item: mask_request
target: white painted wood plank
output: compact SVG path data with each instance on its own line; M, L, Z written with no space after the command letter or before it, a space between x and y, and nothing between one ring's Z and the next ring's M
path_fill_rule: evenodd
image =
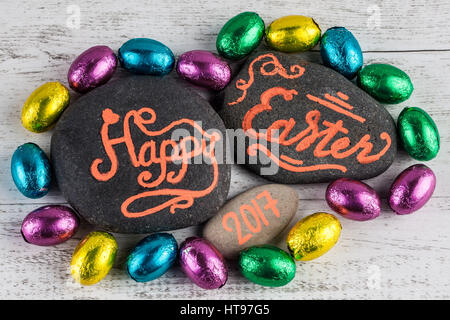
M15 2L0 0L0 43L0 86L2 90L0 97L0 232L0 298L125 299L223 299L388 298L450 298L449 256L450 244L448 232L450 224L450 187L445 178L450 175L449 150L450 83L446 79L450 71L450 51L434 51L450 49L450 2L443 0L423 1L343 1L299 2L294 0L274 1L249 1L195 2L186 0L169 2L151 1L143 5L138 0L118 1L27 1ZM227 19L243 10L258 11L267 23L283 15L302 14L313 16L324 29L341 24L353 31L365 51L393 51L428 50L424 52L366 52L365 62L387 62L404 69L411 77L415 86L414 94L407 102L387 108L396 119L403 106L418 106L428 111L439 127L442 147L437 158L427 163L438 175L438 184L433 198L421 211L409 216L397 216L389 211L385 202L382 215L374 221L360 223L342 219L343 231L338 245L321 258L311 262L297 263L297 275L293 282L282 288L265 288L254 285L243 279L232 262L229 282L224 288L211 292L195 287L176 266L162 278L146 284L138 284L127 278L122 266L128 250L143 236L135 235L116 235L121 249L115 267L103 281L92 287L82 287L72 282L68 269L71 255L78 241L93 228L85 223L74 238L59 246L46 248L29 245L22 240L19 230L22 219L30 211L43 204L65 202L55 187L46 198L35 200L26 199L15 189L10 176L10 158L17 145L30 141L36 142L48 152L51 133L35 134L26 131L20 124L21 106L29 94L43 82L58 80L66 84L66 74L71 61L81 52L92 45L106 44L117 50L126 39L140 36L153 37L167 44L177 54L194 49L214 50L216 34ZM326 184L294 185L300 197L300 208L293 222L316 211L330 211L323 199ZM390 183L399 172L415 162L402 151L392 167L382 175L366 181L384 196ZM238 166L233 166L230 197L267 181ZM77 4L81 11L80 29L67 28L67 7ZM188 236L201 233L199 226L173 232L179 243ZM314 62L319 60L318 53L307 53L306 57ZM285 232L277 244L282 245Z

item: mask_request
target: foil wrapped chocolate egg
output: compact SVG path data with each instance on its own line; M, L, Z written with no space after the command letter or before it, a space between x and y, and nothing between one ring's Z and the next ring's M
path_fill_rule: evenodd
M266 35L266 42L268 46L276 50L284 52L298 52L310 50L318 43L321 35L321 30L318 24L312 18L299 15L290 15L278 19L272 22L267 28L265 33Z
M35 90L27 99L22 109L21 121L24 127L31 132L38 133L49 130L56 122L64 110L69 104L70 96L67 88L58 82L48 82Z
M417 164L407 168L397 176L392 185L389 192L389 205L396 213L401 215L405 214L409 214L418 210L424 206L431 197L435 189L436 183L436 176L430 168L422 164Z
M436 157L440 148L440 139L437 127L432 118L422 109L415 107L408 107L403 109L398 118L397 125L399 134L403 147L408 153L412 157L417 160L424 161L430 160Z
M98 45L100 46L95 46L88 49L78 56L71 65L68 72L68 81L71 88L80 93L85 93L109 81L116 69L117 63L117 59L115 53L108 46Z
M363 64L363 54L358 41L350 31L343 27L334 27L327 30L323 35L321 39L320 50L321 55L324 65L329 67L340 73L349 79L353 79L361 68Z
M278 287L286 285L295 277L296 269L295 263L291 256L286 252L274 246L268 245L264 245L260 246L255 246L242 250L240 254L239 265L240 270L244 277L252 282L263 286Z
M338 219L332 214L322 212L318 212L308 216L298 221L290 231L287 238L287 245L291 254L296 260L307 261L320 257L332 248L338 241L342 228Z
M398 104L408 99L411 95L413 91L413 85L408 75L403 71L391 65L385 64L370 64L361 69L358 73L357 82L358 86L380 102L390 104Z
M33 143L27 143L18 147L13 154L11 161L11 174L14 182L18 190L26 197L35 199L43 197L48 193L52 176L50 163L48 158L39 146Z
M113 266L117 251L117 243L114 237L107 232L95 231L87 235L77 246L73 254L70 267L71 267L71 275L76 281L83 285L92 285L103 279L109 272Z
M23 237L26 242L36 245L43 246L50 246L59 244L68 240L76 233L79 225L79 219L75 212L69 207L61 205L47 205L39 208L29 213L22 222L21 231Z
M326 191L326 200L331 209L345 217L353 220L364 221L373 219L379 216L381 209L381 201L376 191L368 185L360 181L346 178L341 178L329 184Z
M181 244L179 254L179 261L181 268L188 277L198 286L205 289L216 289L225 285L228 277L228 271L224 260L220 252L208 241L199 237L189 237Z
M185 52L179 57L176 69L177 72L180 77L197 85L209 88L215 90L222 90L229 82L231 78L231 70L227 62L215 55L211 52L203 50L192 50L194 51Z
M126 264L126 269L129 276L134 280L138 282L145 282L153 280L161 276L173 265L176 260L178 250L178 246L176 240L171 234L165 233L158 233L148 236L139 242L128 256Z
M159 75L159 76L167 74L172 70L175 62L175 58L173 52L161 42L152 39L144 38L136 38L129 40L122 45L119 50L119 60L123 68L133 73L152 75Z
M228 59L237 60L246 56L252 52L259 44L264 34L264 22L258 14L254 12L242 12L232 18L223 26L218 35L216 42L216 48L220 55Z

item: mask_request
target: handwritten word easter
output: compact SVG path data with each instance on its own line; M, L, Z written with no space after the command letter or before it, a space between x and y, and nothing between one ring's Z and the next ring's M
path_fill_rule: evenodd
M352 143L349 137L341 137L330 143L339 134L347 135L350 131L345 127L342 119L335 122L321 120L321 113L319 109L314 109L306 113L305 120L307 127L298 133L290 134L297 123L293 118L276 120L264 131L257 132L253 127L253 120L262 113L265 115L272 110L271 100L275 97L280 96L286 101L290 101L300 94L297 90L280 87L274 87L261 92L260 103L250 108L245 115L242 122L242 127L246 135L259 141L251 144L247 148L248 155L254 157L258 151L263 153L281 168L293 172L308 172L322 170L338 170L346 173L347 167L341 164L332 162L305 166L301 159L295 159L284 154L275 154L268 150L265 143L260 143L263 141L282 146L290 146L295 145L295 150L300 153L310 148L314 148L312 155L316 158L332 157L334 159L344 159L356 153L356 160L362 164L368 164L379 160L389 149L391 145L391 136L386 132L381 132L379 138L385 142L384 147L377 153L371 154L373 147L370 134L365 134L357 143ZM305 73L305 68L299 65L289 66L290 74L286 69L272 53L257 56L250 64L248 71L249 77L248 81L241 79L236 80L236 88L242 91L241 96L227 105L233 106L244 101L247 95L247 91L255 81L254 69L257 62L265 61L258 71L264 76L280 76L286 79L298 79ZM348 102L349 98L345 93L338 91L335 96L325 93L323 97L318 97L307 93L306 98L315 103L359 123L365 123L366 119L356 114L352 105ZM319 124L324 125L324 129L319 128ZM325 147L331 143L328 149ZM268 67L272 68L268 71Z

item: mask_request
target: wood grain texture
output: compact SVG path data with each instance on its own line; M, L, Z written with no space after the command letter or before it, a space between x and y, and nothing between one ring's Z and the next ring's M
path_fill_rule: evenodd
M445 179L450 176L450 125L450 84L447 78L450 71L450 3L444 0L424 1L327 1L196 1L146 1L129 0L125 1L27 1L15 2L0 0L0 86L2 90L0 97L0 226L0 298L59 299L257 299L279 299L382 298L391 299L414 298L450 298L450 201L450 186ZM266 288L251 284L240 275L234 262L230 262L230 277L226 286L216 291L206 291L195 287L176 266L163 277L147 284L137 284L126 276L122 266L127 253L142 236L116 235L120 248L116 266L103 281L92 287L81 287L72 281L68 268L72 252L78 241L94 228L85 223L74 238L56 247L45 248L25 244L19 232L22 220L28 212L44 204L66 203L55 186L45 198L32 200L24 198L15 188L10 175L10 158L17 146L28 141L37 143L48 153L51 132L36 135L25 130L20 123L21 108L28 95L43 82L57 80L67 84L66 76L69 65L78 54L92 45L105 44L116 50L127 39L141 36L155 38L165 43L177 54L194 49L215 50L215 39L221 27L231 16L246 10L258 11L267 23L283 15L300 14L313 16L325 31L330 26L342 25L354 32L365 52L365 63L384 62L398 66L411 75L415 88L412 97L405 103L387 107L395 119L405 106L418 106L428 111L440 129L441 150L437 158L427 163L436 172L438 183L433 198L420 212L407 216L397 216L388 210L385 200L382 215L375 220L361 223L342 219L343 231L339 243L327 254L314 261L297 264L297 277L284 288ZM316 211L330 211L324 200L326 184L294 185L300 199L300 208L293 222ZM393 166L380 176L366 181L384 197L391 182L400 171L415 162L401 151ZM229 198L266 181L238 166L233 166ZM68 28L68 7L76 4L80 9L80 29ZM179 243L188 236L201 233L201 226L173 231ZM312 61L321 61L318 52L309 52L304 57ZM283 246L284 233L273 242ZM121 70L115 77L124 76Z

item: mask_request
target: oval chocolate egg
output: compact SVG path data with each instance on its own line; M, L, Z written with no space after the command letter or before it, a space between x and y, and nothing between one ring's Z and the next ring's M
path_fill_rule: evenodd
M178 248L176 240L171 234L163 233L157 233L146 237L137 244L128 257L126 264L126 269L129 276L134 280L138 282L145 282L153 280L161 276L173 265L176 260Z
M264 22L256 12L242 12L229 20L222 28L219 33L216 42L217 50L221 56L229 59L236 60L243 58L256 48L260 42L264 34Z
M202 50L194 50L183 53L179 58L176 69L179 76L197 85L209 88L215 90L221 90L228 84L231 78L231 70L227 62L215 55L211 52Z
M37 133L43 132L49 130L56 122L66 107L68 106L70 98L68 89L59 82L48 82L36 89L28 98L23 106L21 118L23 126L29 131Z
M152 39L144 38L135 38L124 43L119 50L119 57L122 67L133 73L152 75L164 75L170 72L173 68L175 62L175 58L171 50L166 46L160 42Z
M398 214L409 214L418 210L424 206L431 197L435 189L436 183L436 176L430 168L422 164L417 164L407 168L397 176L392 185L389 192L389 206Z
M340 222L334 215L322 212L318 212L301 219L290 231L287 238L287 245L292 255L296 260L307 261L317 258L329 251L338 241L342 228Z
M242 274L250 281L263 286L278 287L286 285L295 277L296 268L295 263L288 253L274 246L266 245L256 246L245 249L240 253L239 267Z
M27 143L18 147L14 153L11 160L11 172L14 183L20 192L25 196L29 198L41 198L47 194L50 186L52 174L49 159L39 146L33 143Z
M379 216L381 209L381 202L380 198L374 189L361 181L344 178L341 178L329 184L329 185L326 191L326 200L331 209L345 217L354 220L363 221L373 219Z
M395 104L403 102L409 98L413 91L413 85L408 75L403 71L391 65L385 64L371 64L364 67L359 71L357 80L358 86L380 102L390 104Z
M225 285L228 277L228 271L224 260L220 252L207 240L197 237L190 237L183 242L180 247L179 259L180 265L185 274L198 286L205 289L216 289Z
M88 49L78 56L71 65L68 72L68 81L71 88L76 91L82 93L89 91L107 82L113 75L116 69L117 63L117 59L115 53L108 46L95 46Z
M77 246L73 254L71 262L71 272L72 276L75 280L83 285L92 285L103 279L109 272L113 266L117 251L117 243L114 237L107 232L95 231L87 235Z
M424 161L430 160L436 157L440 148L440 139L438 130L432 118L422 109L415 107L408 107L403 109L398 118L397 125L400 139L404 148L410 156L417 160Z
M289 52L306 51L314 47L318 42L321 35L321 31L319 25L312 18L299 15L290 15L278 19L272 22L267 28L265 32L266 34L266 42L273 49L285 52Z

